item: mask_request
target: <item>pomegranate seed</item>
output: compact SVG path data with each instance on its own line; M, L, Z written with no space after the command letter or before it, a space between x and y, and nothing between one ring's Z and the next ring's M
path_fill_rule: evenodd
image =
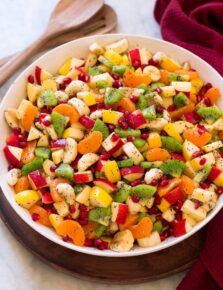
M162 221L163 219L162 215L161 214L157 214L159 215L155 215L157 216L155 217L157 221Z
M88 223L88 221L86 220L79 220L79 223L82 225L87 225Z
M168 106L167 110L169 111L167 112L172 112L176 110L176 107L173 103L172 105Z
M14 168L16 168L11 164L9 164L8 167L8 171L9 171Z
M55 172L57 168L58 167L54 164L50 166L50 170L51 172Z
M104 103L100 102L98 103L97 104L97 109L102 109L104 107Z
M157 214L158 212L158 208L154 207L150 208L152 209L148 209L148 213L152 215L153 214Z
M204 153L201 151L195 151L192 155L193 158L195 158L200 156Z
M203 126L204 125L199 124L196 126L198 130L199 135L200 134L202 134L208 130Z
M104 109L107 110L111 109L112 108L108 105L104 105Z
M197 102L201 102L203 98L201 95L198 95L197 98Z
M63 83L66 85L70 84L72 80L70 77L67 77L63 79Z
M167 230L163 231L163 232L160 237L160 240L163 241L168 238L169 234Z
M19 147L21 148L25 148L27 146L27 142L19 142Z
M29 75L27 79L29 83L33 84L34 82L34 76L33 75Z
M31 216L33 221L38 221L40 219L40 215L36 213L33 213Z
M201 188L204 189L208 189L210 184L206 182L201 182L200 185Z
M142 135L141 133L141 138L146 140L149 136L149 134L147 133L143 133Z
M113 132L114 132L115 126L116 125L109 124L108 127L110 133Z
M129 118L130 112L126 111L124 112L124 116L127 120Z
M167 176L165 175L163 176L162 176L161 180L164 181L162 180L167 180Z
M221 195L223 192L223 187L218 187L217 192L218 195Z
M101 155L99 158L101 160L108 160L110 158L110 154L106 153L102 154Z
M20 135L21 133L21 128L17 127L18 128L13 128L13 133L17 135Z
M128 142L133 142L135 139L135 137L133 136L128 136L127 139Z
M27 141L27 137L25 135L19 134L18 137L19 141L22 142L26 142Z
M206 158L202 158L199 163L200 165L204 165L206 162Z
M87 207L83 204L82 203L79 207L80 211L87 211Z
M200 116L194 111L195 112L190 112L186 113L183 115L186 121L187 121L194 124L200 121Z
M118 140L119 139L119 135L115 133L114 133L111 138L111 141L114 142Z
M164 108L160 105L159 104L156 108L156 112L159 114L162 114L164 110Z
M153 186L157 186L158 184L158 180L154 179L153 181L152 179L151 185Z
M154 205L159 205L161 202L161 197L159 195L155 195Z
M221 157L223 158L223 152L220 152Z
M70 205L69 208L70 213L75 213L76 211L76 207L74 205Z
M159 87L158 87L154 90L159 94L163 93L162 92L162 89Z
M118 106L117 110L120 112L124 113L125 111L125 110L122 106Z
M92 245L94 244L92 239L86 239L85 242L85 246L90 247L94 246Z
M120 124L126 121L125 120L122 116L120 119L119 117L118 123Z
M102 241L102 242L99 248L101 249L99 250L107 250L109 247L109 243L106 241Z
M101 245L102 241L102 240L98 238L94 240L94 246L97 247Z
M154 58L151 58L148 63L149 65L158 66L159 64L159 62L158 61L153 59Z
M137 103L138 99L138 97L133 95L132 95L131 94L130 99L133 103Z
M47 120L42 120L43 125L47 127L49 127L51 125L51 121L46 119Z
M177 202L173 207L174 210L179 211L183 205L183 201L179 200Z
M64 235L63 234L62 239L64 242L68 242L69 240L69 236L68 235Z
M194 208L197 209L200 207L200 203L197 201L195 201L194 204Z
M139 201L139 197L135 195L133 195L132 194L131 199L134 203L138 203Z
M117 75L111 75L114 80L119 80L121 78Z
M210 83L207 83L205 86L206 90L208 90L214 86Z
M134 60L132 64L134 68L139 68L141 64L139 60Z
M80 214L80 218L84 220L87 219L88 215L88 212L86 211L81 211Z
M160 133L161 136L167 136L167 134L163 129Z
M168 183L168 180L162 180L160 184L160 186L164 186L168 185L169 181Z
M123 121L120 125L122 129L126 130L127 128L128 130L128 123L124 122Z
M209 98L208 97L204 97L204 102L207 107L210 107L212 104Z
M59 84L59 90L63 90L62 91L66 89L66 85L64 83L60 83L62 84Z
M134 181L130 184L132 187L133 187L137 185L142 184L145 182L139 179L138 179Z
M115 80L114 82L113 80L112 86L113 88L117 88L118 90L118 88L123 86L123 83L119 80Z
M183 220L182 219L182 215L179 211L176 215L176 217L177 221Z

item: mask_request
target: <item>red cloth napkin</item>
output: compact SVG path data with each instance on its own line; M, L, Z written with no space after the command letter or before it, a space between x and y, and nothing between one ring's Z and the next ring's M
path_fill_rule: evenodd
M160 23L162 35L164 39L183 47L191 51L201 57L211 65L223 76L223 0L157 0L154 12L155 19Z
M154 12L155 19L160 23L163 38L187 49L198 55L209 63L223 76L223 0L157 0ZM211 222L210 222L204 247L198 260L179 285L177 290L216 290L223 289L223 209Z

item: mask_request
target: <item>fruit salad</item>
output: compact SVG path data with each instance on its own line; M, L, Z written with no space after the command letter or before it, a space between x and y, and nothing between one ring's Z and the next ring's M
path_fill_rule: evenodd
M158 245L170 237L178 237L187 233L198 223L205 219L210 211L214 208L223 190L223 113L216 104L221 92L210 83L204 83L199 74L188 62L181 63L162 52L151 53L148 48L129 48L127 39L122 39L105 46L94 42L89 48L89 53L84 59L71 57L53 74L36 65L35 72L27 77L26 95L17 108L8 108L5 112L5 119L12 130L7 138L4 153L9 163L7 177L7 182L14 190L16 203L30 212L30 219L55 231L65 243L73 243L78 246L94 247L100 250L110 250L120 252L130 251L134 246L147 247Z

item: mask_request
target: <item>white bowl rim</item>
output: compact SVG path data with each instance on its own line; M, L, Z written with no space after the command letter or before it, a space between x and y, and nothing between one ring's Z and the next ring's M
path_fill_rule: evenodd
M205 220L202 221L192 228L192 230L182 236L175 238L168 239L156 246L145 248L136 247L135 249L128 252L114 252L110 250L101 251L94 248L86 247L80 247L75 245L71 243L66 243L62 241L59 236L56 238L50 234L47 233L43 234L42 228L45 227L34 222L30 219L28 220L20 211L21 207L17 206L16 202L11 202L8 196L7 191L2 185L7 185L5 180L5 176L0 176L0 185L5 196L7 200L12 207L21 219L34 230L40 234L53 242L62 246L66 248L86 254L99 256L110 257L127 257L138 256L152 253L160 251L170 247L177 244L193 235L202 228L213 219L216 214L222 209L223 205L223 199L221 203L218 202L214 209L209 213ZM22 76L25 75L28 70L38 64L38 62L45 58L53 52L61 50L64 47L73 43L75 44L83 41L86 39L93 39L98 38L98 40L105 38L111 37L115 37L118 39L125 37L128 38L136 38L145 39L165 44L171 46L175 47L183 52L185 52L190 55L194 58L198 58L200 62L202 62L207 66L209 70L217 76L222 78L220 74L212 67L206 62L198 56L191 52L177 45L164 40L151 37L143 35L135 34L113 33L112 34L98 35L94 35L86 37L71 41L57 47L48 51L42 55L33 62L24 70L20 73L16 79L10 86L3 98L1 102L0 108L0 112L3 113L3 108L7 97L13 89L14 84L19 81Z

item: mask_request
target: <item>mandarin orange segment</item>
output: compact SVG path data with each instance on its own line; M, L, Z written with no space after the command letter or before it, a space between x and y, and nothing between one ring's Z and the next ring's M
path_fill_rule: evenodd
M120 101L115 104L115 108L118 108L119 106L125 109L126 111L131 112L135 111L136 110L136 106L135 105L129 98L125 97L123 97Z
M30 129L33 124L34 124L34 120L38 112L38 108L35 106L30 102L27 106L23 116L21 120L21 125L25 131L29 132Z
M59 194L56 188L58 184L62 183L66 183L69 184L69 181L67 179L60 177L57 178L52 180L51 180L49 185L50 189L50 191L52 198L55 201L53 202L58 202L63 200L63 199Z
M159 188L158 191L158 195L161 197L168 193L169 192L174 188L178 186L179 184L180 186L181 180L180 178L175 178L171 180L169 180L169 183L165 186Z
M173 122L174 121L178 120L184 115L182 114L188 113L194 111L195 107L195 104L191 102L192 103L190 103L187 105L172 112L169 112L170 116Z
M152 148L154 149L149 149L146 154L146 159L149 161L165 161L169 159L170 157L170 155L168 151L164 149L158 148Z
M184 131L183 135L184 139L186 139L191 142L195 145L199 147L205 146L211 139L211 134L208 132L198 133L200 132L193 130L195 129L188 129Z
M150 218L148 217L144 217L137 225L133 225L128 228L132 233L135 240L136 239L141 239L147 237L151 234L153 228L153 224Z
M62 115L69 117L71 123L75 123L79 121L80 116L76 109L71 105L67 104L60 104L54 108L53 111L60 113Z
M35 140L27 142L27 145L23 150L21 158L21 162L22 164L26 164L32 161L35 157L35 150L37 141Z
M119 224L119 228L121 232L122 231L129 228L131 226L137 224L138 219L138 215L136 214L128 214L127 218L126 219L124 224Z
M89 136L88 136L79 142L77 148L79 153L83 155L83 154L90 153L96 153L99 149L102 143L103 139L102 133L98 131L94 131L90 133Z
M151 82L151 78L147 75L139 74L135 74L132 70L128 69L127 68L123 76L123 79L125 86L130 87L137 87L141 84L145 84L147 87Z
M90 239L94 239L96 236L96 230L98 227L99 226L98 223L92 221L88 221L88 224L83 226L82 225L86 238Z
M83 229L79 223L75 221L71 220L64 220L58 225L57 229L57 233L61 236L66 236L66 235L72 240L75 245L79 246L83 246L85 242L85 234Z
M31 186L29 180L27 176L21 176L18 180L14 187L15 192L17 193L21 192L25 190L31 189Z
M188 195L190 195L194 192L193 191L196 187L194 181L192 179L185 175L184 174L181 178L181 181L180 186L179 186L181 191Z
M221 94L220 95L220 90L217 88L213 87L209 89L208 89L206 93L205 92L205 97L208 97L210 100L212 104L212 105L216 104Z
M33 205L29 210L29 211L31 215L35 214L37 215L36 219L36 223L37 222L43 225L50 227L52 227L52 225L51 225L47 211L42 207L37 205Z
M169 84L168 71L163 69L161 69L160 72L160 78L159 82L163 83L167 85Z

